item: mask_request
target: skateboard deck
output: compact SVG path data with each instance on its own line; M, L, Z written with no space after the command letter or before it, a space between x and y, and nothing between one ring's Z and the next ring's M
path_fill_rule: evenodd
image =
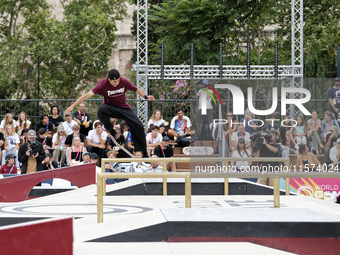
M198 156L211 155L215 152L214 151L212 147L204 147L198 146L194 147L188 146L183 148L183 152L185 155Z

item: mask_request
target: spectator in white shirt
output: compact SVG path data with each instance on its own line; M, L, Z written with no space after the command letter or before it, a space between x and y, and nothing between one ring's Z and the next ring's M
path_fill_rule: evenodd
M159 127L157 126L152 126L151 131L151 133L148 133L146 137L147 149L148 156L149 156L150 158L153 153L155 147L161 144L162 140L162 136L159 132Z
M19 166L18 157L18 151L20 143L20 141L19 137L15 132L13 127L11 124L7 124L7 126L5 126L5 130L4 134L5 140L4 145L4 149L2 152L2 162L4 163L7 155L12 154L16 157L16 166Z
M107 134L103 129L102 123L99 121L94 124L95 129L89 131L87 138L87 145L88 145L87 149L90 153L94 152L98 154L101 157L106 157L106 154L108 150L106 148Z
M5 127L9 124L12 125L13 129L13 132L15 132L15 128L17 127L16 121L13 119L13 115L12 113L8 113L4 116L6 117L1 121L0 128L0 132L4 132Z
M238 142L239 139L242 138L245 140L246 149L247 149L251 150L251 146L250 135L249 133L245 131L245 127L243 125L239 125L238 127L238 131L233 133L231 139L232 151L234 151L236 149Z
M179 136L188 136L190 135L191 127L191 123L190 119L186 116L184 116L184 113L182 109L177 109L176 112L176 116L171 121L170 128L168 132L168 135L176 140Z
M155 125L159 127L162 124L164 124L164 126L167 126L169 123L164 120L162 114L160 110L155 110L152 115L148 122L148 127L149 129L151 124Z
M21 112L19 115L19 118L17 122L16 121L16 125L18 129L18 134L21 134L21 131L24 129L30 129L31 123L31 121L27 119L27 114L25 112Z
M59 125L57 129L57 133L54 134L52 140L52 148L54 149L53 154L53 161L55 161L59 163L57 164L65 163L66 161L66 149L65 144L67 136L67 134L65 130L63 125Z
M77 123L77 122L73 120L72 121L72 117L70 113L69 113L65 115L66 121L61 125L63 125L65 130L67 134L68 135L73 134L73 126L78 124Z

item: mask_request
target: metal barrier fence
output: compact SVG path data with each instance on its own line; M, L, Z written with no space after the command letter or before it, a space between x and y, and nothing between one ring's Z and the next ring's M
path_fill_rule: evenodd
M97 219L98 223L103 222L103 198L106 194L106 184L105 180L108 178L113 178L117 179L122 178L163 178L163 195L167 196L167 178L185 178L185 204L186 208L191 208L191 178L224 178L224 191L225 195L229 195L229 178L257 178L261 177L268 178L274 178L274 208L280 208L280 187L279 178L286 178L285 194L289 196L289 191L290 187L289 178L304 177L312 177L309 175L317 174L319 173L281 173L245 172L201 173L193 172L166 172L166 162L223 162L225 166L228 166L230 161L275 162L283 162L287 166L289 166L290 158L279 158L275 157L267 158L222 158L200 157L198 158L137 158L115 159L108 159L106 158L101 160L102 172L97 174ZM112 162L163 162L163 173L105 173L105 163ZM326 176L330 178L336 178L340 177L340 173L336 173L336 177ZM321 178L323 173L322 172L321 175L316 175Z
M20 112L25 112L32 123L31 127L35 127L35 125L40 119L40 115L44 114L51 115L51 106L57 105L61 110L60 115L63 115L63 112L77 99L25 99L23 100L0 100L0 121L4 118L7 113L12 113L15 120L18 120ZM176 115L175 109L180 107L186 109L190 110L190 104L192 100L183 99L177 99L173 100L158 100L150 102L148 107L149 111L148 115L150 119L153 112L158 109L162 111L163 117L166 121L170 122L172 118ZM103 103L103 98L99 99L89 99L85 101L86 108L86 112L89 113L92 119L97 119L97 113L98 109ZM131 105L133 109L136 113L137 109L136 105L138 100L130 99L126 101ZM78 105L74 111L74 112L78 110ZM191 114L188 110L187 115Z
M32 122L32 127L34 128L36 123L40 120L40 114L51 114L50 107L56 104L61 110L60 114L63 115L64 110L68 108L72 103L76 101L75 99L24 99L22 100L0 100L0 120L2 120L7 113L11 113L14 115L14 119L17 120L20 112L24 112L28 115L28 119ZM148 102L148 118L150 118L153 112L158 109L162 111L163 119L169 122L176 114L175 110L178 108L182 108L188 111L184 114L190 117L193 124L193 128L197 128L198 125L196 116L189 116L193 114L198 116L198 109L196 109L197 103L197 99L170 99L166 100L159 100ZM329 104L327 99L318 99L316 100L311 100L303 105L308 109L317 109L319 114L319 118L323 120L323 113L327 110L329 110ZM90 115L92 119L97 119L97 113L98 109L103 103L103 98L98 99L89 99L85 101L86 110ZM268 109L268 105L271 105L271 101L265 100L253 100L256 104L256 108L261 109ZM232 100L223 99L223 113L227 113L227 110L231 108L232 104ZM137 99L129 99L127 100L135 112L137 111ZM218 110L215 106L214 111L215 116L218 116ZM75 112L78 109L74 109ZM241 119L243 116L239 116ZM261 118L259 115L257 118ZM263 119L267 117L266 115Z

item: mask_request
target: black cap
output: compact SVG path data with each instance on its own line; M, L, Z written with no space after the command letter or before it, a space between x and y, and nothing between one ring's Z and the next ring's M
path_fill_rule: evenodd
M163 141L169 141L170 140L168 136L164 136L163 139Z
M116 80L120 78L120 74L118 70L114 69L111 69L108 74L108 78L111 80Z
M17 157L13 154L10 154L6 155L5 159L7 160L8 159L15 158Z
M99 158L97 154L95 153L91 153L91 160L93 158L97 158L98 159Z

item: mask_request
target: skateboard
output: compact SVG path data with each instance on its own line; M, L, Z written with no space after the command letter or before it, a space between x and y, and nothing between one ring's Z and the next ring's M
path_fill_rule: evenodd
M188 146L183 148L183 152L185 155L198 156L211 155L215 152L214 151L212 147L204 147L198 146L194 147Z

